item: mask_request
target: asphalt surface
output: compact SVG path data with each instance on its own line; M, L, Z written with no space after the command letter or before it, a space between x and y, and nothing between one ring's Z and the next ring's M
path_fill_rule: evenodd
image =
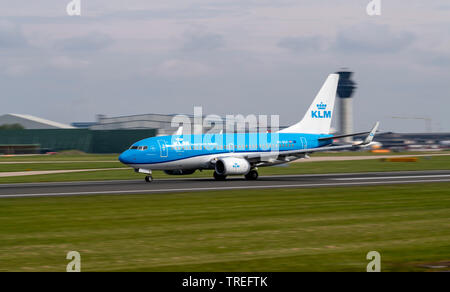
M13 184L0 184L0 198L29 197L60 196L93 195L109 195L146 194L160 193L206 191L212 192L222 190L257 189L298 188L352 186L373 186L387 184L401 184L450 182L450 170L447 171L421 171L399 172L385 172L341 174L297 175L261 176L257 181L248 181L240 177L232 177L224 181L216 181L211 178L190 178L156 179L151 183L147 183L143 180L100 181L88 182L33 183Z

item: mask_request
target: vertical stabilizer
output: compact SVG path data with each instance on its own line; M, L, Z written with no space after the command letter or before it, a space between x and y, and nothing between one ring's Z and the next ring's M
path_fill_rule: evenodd
M336 92L339 78L339 74L330 74L301 121L294 125L279 131L281 133L297 133L320 134L329 134L330 130L336 96Z

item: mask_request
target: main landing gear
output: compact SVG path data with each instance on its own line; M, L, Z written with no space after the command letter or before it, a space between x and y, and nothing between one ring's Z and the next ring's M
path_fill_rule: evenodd
M151 183L153 181L153 177L151 175L147 175L145 178L145 180L147 183Z
M256 169L251 169L245 176L245 178L248 180L256 180L258 177L258 173ZM214 173L214 179L220 181L221 181L225 180L227 176L225 175L218 174L215 170Z
M258 174L257 170L253 169L245 175L245 178L248 180L256 180L258 178Z
M217 180L225 180L227 176L225 175L218 174L215 170L213 175L216 181Z

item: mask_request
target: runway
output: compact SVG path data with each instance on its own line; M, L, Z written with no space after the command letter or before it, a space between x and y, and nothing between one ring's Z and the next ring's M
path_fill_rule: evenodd
M0 198L39 197L93 195L113 195L146 194L207 191L259 189L330 187L361 186L373 186L391 184L431 183L444 182L450 182L450 170L446 171L424 171L357 173L335 174L298 175L261 176L257 181L248 181L240 177L232 177L224 181L216 181L211 178L190 178L156 179L151 183L147 183L142 180L128 180L81 182L37 183L13 184L0 184Z

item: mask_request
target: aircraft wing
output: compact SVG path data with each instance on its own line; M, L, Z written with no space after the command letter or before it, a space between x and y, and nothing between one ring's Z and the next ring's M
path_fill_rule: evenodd
M308 154L317 152L334 151L343 150L358 149L362 146L358 145L347 144L349 145L344 145L323 147L304 149L299 150L281 151L266 152L262 153L258 153L243 155L243 157L252 162L260 161L283 160L287 162L300 158L304 157ZM291 157L294 159L285 159Z
M363 132L351 134L335 136L319 138L318 140L321 141L332 140L346 137L350 137L364 135L370 134L366 137L366 139L372 137L376 134L376 130L378 129L379 123L378 121L374 127L375 129L374 133L373 130L370 132Z

